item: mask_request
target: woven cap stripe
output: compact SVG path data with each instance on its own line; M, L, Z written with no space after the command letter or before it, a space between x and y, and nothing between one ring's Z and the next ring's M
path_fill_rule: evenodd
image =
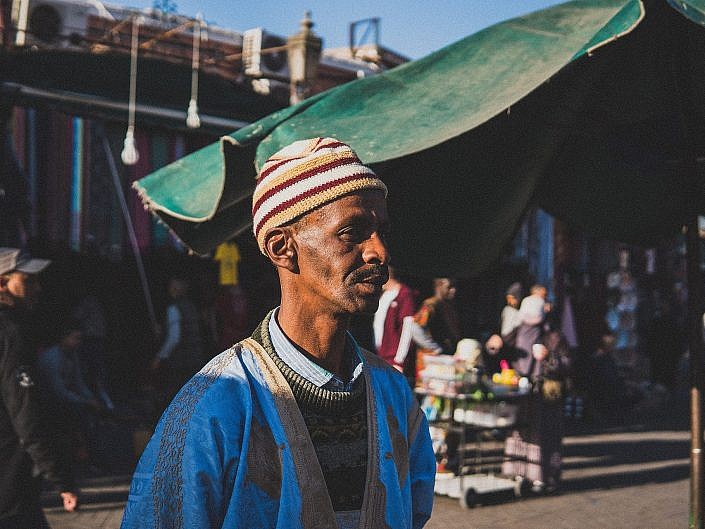
M310 153L305 157L299 158L292 158L278 161L276 169L272 171L268 172L267 176L261 179L257 184L255 192L257 196L266 190L277 185L283 181L294 177L301 172L325 163L332 160L344 157L355 161L350 163L356 163L361 164L355 153L345 146L333 148L325 148L314 151ZM264 169L268 168L266 164Z
M273 215L286 210L299 202L303 202L310 197L331 188L359 179L370 176L369 172L360 174L346 175L334 180L323 178L318 185L310 186L307 181L304 186L299 186L286 196L278 197L282 199L270 205L272 206L266 211L260 208L253 220L256 224L258 229L269 218Z
M296 163L296 158L285 157L275 158L276 154L266 162L256 180L257 185L274 171L283 165L289 163ZM320 142L315 146L319 149L324 148L332 148L330 149L348 146L338 141L335 141L321 145ZM303 155L299 157L303 159Z
M300 196L287 205L282 204L277 210L273 211L259 222L255 231L258 244L261 252L265 254L264 243L265 236L269 229L283 225L325 204L345 195L366 189L377 189L387 194L386 186L376 177L362 176L346 177L346 181L310 193L306 196Z
M282 175L282 179L278 178L274 182L270 182L271 187L263 188L260 193L255 193L253 211L255 211L260 208L263 202L292 185L336 168L356 162L357 158L353 156L328 156L329 160L321 160L321 165L315 165L301 172L294 175L288 174ZM361 164L357 164L360 169L366 169Z

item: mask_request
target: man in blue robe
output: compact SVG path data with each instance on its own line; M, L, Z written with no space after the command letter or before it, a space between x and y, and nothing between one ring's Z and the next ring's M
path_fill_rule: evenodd
M259 172L253 198L253 228L260 249L277 269L281 287L281 305L269 313L252 335L213 359L183 387L162 417L134 475L122 528L276 528L283 529L422 528L431 514L436 466L426 420L402 375L375 356L361 349L347 331L352 315L375 312L388 272L386 187L346 144L327 137L294 142L271 157Z

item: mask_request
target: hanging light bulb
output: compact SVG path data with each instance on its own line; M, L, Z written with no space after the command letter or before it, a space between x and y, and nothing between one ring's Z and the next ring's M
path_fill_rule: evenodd
M191 99L188 107L186 123L189 128L200 128L200 118L198 114L198 110L197 103L195 99Z
M128 166L134 165L138 162L139 158L139 154L135 146L134 131L133 127L128 127L124 141L124 145L121 154L121 158L124 164Z
M136 86L137 64L138 48L139 26L140 22L139 18L135 17L132 23L131 57L130 70L130 87L128 113L128 126L124 142L123 150L121 154L121 158L124 164L129 166L136 164L139 159L139 154L135 145L134 132L136 97Z
M198 95L198 80L200 53L201 30L203 22L200 15L197 15L197 19L194 24L193 35L192 69L191 92L191 96L188 107L186 123L189 128L200 128L200 119L198 113L197 97Z

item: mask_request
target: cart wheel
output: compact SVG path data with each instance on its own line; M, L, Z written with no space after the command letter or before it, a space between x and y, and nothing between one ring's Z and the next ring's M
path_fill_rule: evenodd
M460 499L460 503L463 508L474 508L478 503L478 495L474 488L468 488L465 493L461 495Z

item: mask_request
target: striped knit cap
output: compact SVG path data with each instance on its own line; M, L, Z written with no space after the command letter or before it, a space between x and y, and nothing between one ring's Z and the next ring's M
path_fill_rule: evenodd
M369 168L363 165L355 153L348 145L332 138L314 138L295 142L277 152L265 162L258 176L253 197L253 230L261 252L266 255L264 243L266 233L272 228L282 226L322 205L348 194L367 189L378 189L387 194L387 187Z

